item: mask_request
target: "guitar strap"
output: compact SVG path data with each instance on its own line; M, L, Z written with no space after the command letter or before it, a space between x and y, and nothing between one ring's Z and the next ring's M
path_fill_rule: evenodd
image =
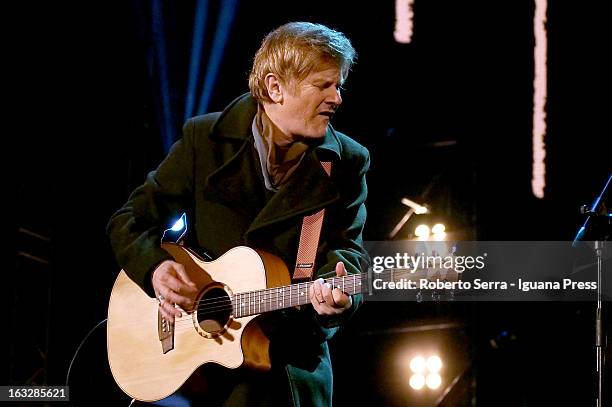
M325 207L315 214L304 216L302 225L295 268L293 275L293 280L311 280L315 266L315 262L320 235L325 213ZM328 177L331 174L332 162L320 162Z

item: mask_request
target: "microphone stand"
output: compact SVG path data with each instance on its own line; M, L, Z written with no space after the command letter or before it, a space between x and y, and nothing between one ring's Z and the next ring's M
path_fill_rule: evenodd
M424 206L417 204L417 203L406 198L402 198L401 203L409 207L410 208L403 217L393 229L388 236L389 241L393 239L408 220L414 213L419 214L423 214L428 212L428 209Z
M585 206L581 206L581 211L586 217L585 221L578 231L574 240L572 246L576 246L578 241L583 238L585 233L589 228L593 229L595 238L594 247L597 265L597 302L595 326L596 338L595 337L596 355L597 362L596 365L598 388L597 401L597 407L603 407L603 374L605 361L604 356L604 349L605 345L604 334L602 327L602 273L603 251L605 246L605 242L610 236L610 224L612 219L611 214L605 209L604 200L606 195L612 178L611 174L600 194L596 199L590 209Z

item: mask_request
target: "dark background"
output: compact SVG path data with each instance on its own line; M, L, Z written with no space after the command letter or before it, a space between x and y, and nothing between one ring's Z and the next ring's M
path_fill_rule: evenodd
M208 111L217 111L248 89L246 80L253 55L265 34L282 23L298 20L318 21L345 32L359 53L358 62L348 80L342 108L334 119L334 126L367 146L372 155L365 240L383 240L408 209L399 202L403 196L426 204L450 229L481 240L571 240L580 223L578 206L592 202L610 173L609 79L610 65L606 56L610 31L602 1L565 2L550 1L548 13L548 69L546 195L541 201L531 194L531 145L533 73L533 1L468 1L416 0L413 43L406 45L393 41L394 3L243 1L239 2ZM108 218L165 155L159 127L157 83L148 61L151 51L151 4L146 1L24 4L11 16L10 45L10 107L5 130L9 138L17 140L16 163L6 172L10 180L17 175L17 200L11 214L16 269L8 276L10 321L7 369L3 369L2 383L63 384L70 360L84 335L105 316L109 293L118 269L104 233ZM408 376L402 376L400 352L407 347L429 347L445 355L445 386L458 374L460 378L446 405L544 405L586 405L594 403L594 305L581 303L407 304L367 304L332 345L335 374L335 399L338 405L361 402L385 405L431 405L434 395L417 395L408 388ZM173 87L184 89L193 23L193 1L165 6L171 36L169 63ZM102 333L98 353L103 365L105 355ZM398 238L407 238L412 224L401 230ZM213 30L216 12L210 13L209 24ZM23 232L24 228L47 239Z

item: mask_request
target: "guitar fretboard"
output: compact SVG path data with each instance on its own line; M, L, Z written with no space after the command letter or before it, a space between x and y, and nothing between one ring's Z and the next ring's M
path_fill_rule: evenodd
M310 303L309 292L312 281L236 294L231 297L234 317L242 317L303 305ZM325 279L324 282L329 283L333 288L337 288L350 295L362 293L369 290L368 273L362 273ZM373 278L380 279L384 281L400 281L406 278L413 279L418 276L428 276L430 269L420 269L416 275L414 271L404 269L387 269L380 273L374 274ZM455 281L457 276L455 272Z
M232 296L233 313L235 317L241 317L303 305L310 304L309 291L313 281L306 282L236 294ZM362 286L367 285L367 273L363 273L325 279L324 281L330 284L332 288L337 288L350 295L357 294L362 292Z

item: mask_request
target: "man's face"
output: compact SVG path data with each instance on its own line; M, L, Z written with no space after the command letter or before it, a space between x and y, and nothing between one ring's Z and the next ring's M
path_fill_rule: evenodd
M331 65L326 65L317 70L313 70L303 81L285 86L283 94L283 102L278 108L279 127L294 140L310 140L324 137L330 118L342 102L340 93L341 77L339 68Z

